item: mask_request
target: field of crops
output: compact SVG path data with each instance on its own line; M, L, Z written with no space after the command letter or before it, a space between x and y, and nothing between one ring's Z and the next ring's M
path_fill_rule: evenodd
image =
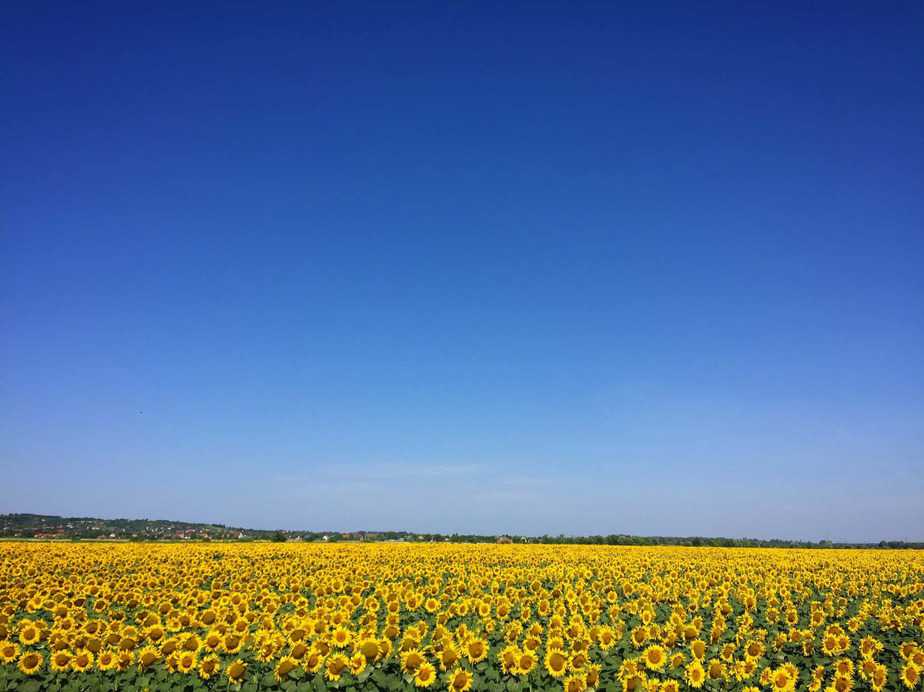
M420 688L506 692L533 690L779 690L920 689L924 660L924 553L916 551L869 551L430 544L100 544L0 543L0 690L320 690L331 688L396 691Z

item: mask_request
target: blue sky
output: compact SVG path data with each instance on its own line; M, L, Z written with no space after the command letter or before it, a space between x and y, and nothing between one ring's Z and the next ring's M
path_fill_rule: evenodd
M204 520L271 528L398 529L457 532L692 534L849 540L924 539L924 80L924 7L919 3L719 3L469 3L156 4L25 4L4 8L0 44L0 416L1 511Z

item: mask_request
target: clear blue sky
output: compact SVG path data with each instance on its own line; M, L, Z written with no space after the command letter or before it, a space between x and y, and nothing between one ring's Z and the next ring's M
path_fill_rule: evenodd
M0 511L209 520L258 527L482 532L691 534L867 540L924 539L924 7L921 2L806 3L327 3L105 4L24 2L3 7L0 25Z

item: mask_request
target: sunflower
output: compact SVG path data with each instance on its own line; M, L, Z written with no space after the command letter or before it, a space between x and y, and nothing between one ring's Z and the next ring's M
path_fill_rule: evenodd
M367 658L360 652L358 651L350 657L350 671L352 675L356 676L362 673L365 669L367 665Z
M854 665L850 659L842 658L835 661L835 666L836 674L842 677L850 677L853 675ZM791 676L795 678L798 674L796 670L790 669Z
M225 670L225 673L228 679L231 684L240 684L243 680L246 673L247 664L240 659L237 659L228 664Z
M38 626L30 621L23 621L27 624L21 624L21 628L19 634L19 641L24 646L28 646L36 644L41 638L41 631Z
M338 626L331 635L331 642L334 647L342 649L348 647L352 642L353 637L351 631L342 626Z
M795 688L796 680L785 666L781 666L772 672L770 678L770 683L771 687L774 692L792 692Z
M736 648L733 643L725 643L721 649L720 653L720 657L724 662L730 663L733 661Z
M400 658L402 671L407 674L410 673L414 673L417 669L425 660L423 653L418 648L413 648L401 653Z
M214 628L206 634L203 640L203 647L213 652L219 651L222 643L222 633Z
M637 627L631 631L631 643L637 648L642 648L649 639L649 633L646 627Z
M155 646L146 646L139 652L137 658L140 670L143 670L149 667L160 659L160 654Z
M143 630L143 635L149 642L156 643L165 637L165 630L161 624L155 624L148 627Z
M366 637L361 639L356 646L356 651L362 653L368 661L375 661L380 655L379 641L373 637Z
M582 650L578 650L570 657L569 665L572 670L580 670L587 664L587 654Z
M294 658L289 656L281 658L274 669L274 677L280 685L284 679L286 679L289 673L299 666L298 661Z
M915 689L919 684L921 679L921 675L917 668L912 663L906 663L902 669L899 677L904 686L909 689Z
M18 663L18 667L21 672L26 675L35 675L40 671L44 663L44 659L41 653L33 651L29 651L22 655Z
M93 665L94 661L94 657L93 653L85 649L81 649L76 652L71 661L71 669L77 672L84 672L90 669Z
M324 663L324 655L313 646L302 660L302 666L310 673L315 673L321 668Z
M694 639L690 644L690 650L693 657L699 661L703 661L705 657L705 650L706 646L704 641L701 639Z
M436 679L436 670L434 666L428 662L425 661L419 665L414 674L414 685L417 687L430 687Z
M834 692L850 692L853 688L853 681L852 677L836 676L833 684L829 686Z
M701 688L705 682L706 674L704 669L698 657L692 660L685 668L685 680L692 688Z
M512 670L513 673L520 676L526 676L533 670L537 662L535 654L529 650L524 650L518 654L515 664Z
M261 643L255 644L256 651L256 659L261 662L265 663L270 661L274 658L279 647L276 642L271 639L264 639Z
M7 664L16 661L19 656L20 648L17 644L9 640L0 641L0 662Z
M303 641L297 641L291 647L288 655L297 660L301 660L310 649L309 645Z
M221 648L225 653L234 655L240 652L244 642L244 638L238 634L231 632L227 632L222 639Z
M871 686L874 691L878 692L884 689L887 679L887 669L885 665L879 664L876 668L871 676L870 681Z
M344 654L336 653L329 656L325 662L325 676L329 681L334 682L339 680L344 672L348 672L350 661Z
M497 657L499 661L501 669L504 674L511 674L517 664L517 659L520 652L519 648L514 644L510 644L500 651Z
M119 668L119 662L117 653L111 650L105 650L100 653L97 658L97 668L102 671L115 670Z
M185 651L196 653L202 648L202 642L196 634L190 632L182 641L181 648ZM121 647L125 649L129 647Z
M208 680L221 671L221 662L218 656L214 654L209 654L202 658L199 663L198 670L199 677L204 680Z
M597 664L588 664L585 669L586 686L589 688L594 688L598 687L600 680L601 666Z
M547 672L554 678L560 678L564 676L567 670L569 660L566 654L562 651L558 649L549 649L546 653L544 660L544 666Z
M52 654L49 660L50 669L54 672L64 672L70 669L71 653L66 650L59 650Z
M564 680L563 687L563 692L583 692L586 688L586 679L584 675L579 673L571 675Z
M664 668L668 660L666 651L661 645L651 645L643 651L642 658L645 665L649 670L660 671Z
M171 637L163 642L160 647L160 651L161 655L165 657L169 656L175 652L179 647L179 640L175 637Z
M470 672L460 667L456 667L446 678L449 689L453 692L467 692L471 689L473 681L473 677Z
M763 644L759 641L752 639L747 642L745 646L745 656L751 659L759 659L764 654L765 648Z
M196 653L188 651L183 651L178 654L176 666L178 672L188 674L196 670L198 662L198 658Z
M487 657L489 649L487 641L482 638L473 637L465 643L464 651L466 656L471 664L476 664L482 661Z
M599 647L605 652L609 651L616 643L615 635L612 627L608 626L604 626L599 629L597 641Z
M908 658L908 662L915 666L919 671L924 671L924 649L918 647L910 654Z
M873 656L882 650L883 646L878 640L871 636L865 636L860 643L860 651L862 656L867 657Z
M116 653L118 670L121 671L125 671L133 665L134 661L134 655L133 651L121 650Z

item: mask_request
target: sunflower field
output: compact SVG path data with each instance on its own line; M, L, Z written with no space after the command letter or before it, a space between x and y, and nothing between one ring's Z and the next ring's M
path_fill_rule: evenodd
M924 662L924 552L910 551L426 544L165 544L0 542L0 689L33 692L40 690L275 690L314 692L330 689L395 692L420 689L499 692L625 690L873 690L920 689Z

